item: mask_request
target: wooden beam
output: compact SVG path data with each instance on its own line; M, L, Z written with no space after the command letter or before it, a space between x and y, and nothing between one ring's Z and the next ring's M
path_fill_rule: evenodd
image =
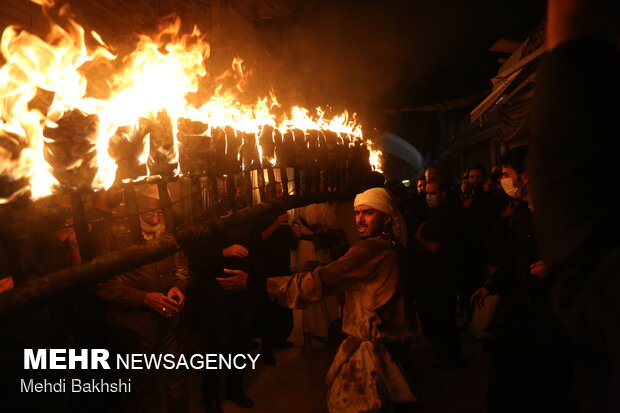
M353 198L353 193L343 193L334 192L309 194L302 197L286 197L246 208L235 213L200 224L189 226L171 235L167 235L148 241L141 245L133 245L125 249L96 257L91 261L57 271L3 294L0 303L0 319L6 319L23 313L30 309L44 305L52 298L63 292L79 286L101 282L114 276L168 256L180 250L205 240L210 237L215 237L229 229L255 222L260 218L270 214L275 217L287 210L315 203L326 202L332 200L347 200Z

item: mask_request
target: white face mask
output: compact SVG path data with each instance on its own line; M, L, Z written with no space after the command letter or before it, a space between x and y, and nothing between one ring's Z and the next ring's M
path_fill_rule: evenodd
M147 240L151 240L152 239L160 236L165 233L165 224L163 220L162 220L157 224L154 225L147 222L140 216L140 221L142 233L143 237Z
M513 178L502 178L500 182L503 189L506 194L512 198L518 199L521 198L521 189L520 187L516 187L513 182Z

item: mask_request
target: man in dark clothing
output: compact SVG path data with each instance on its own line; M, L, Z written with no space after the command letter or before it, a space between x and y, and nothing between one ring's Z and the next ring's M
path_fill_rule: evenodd
M266 294L264 282L264 266L257 247L258 241L253 234L253 228L246 226L239 226L223 234L220 241L225 249L200 246L188 250L190 267L195 276L196 288L193 297L202 308L202 313L206 319L207 349L210 353L230 354L249 353L253 330L255 302L261 298L256 295ZM253 406L253 402L243 391L244 370L234 369L228 371L224 398L231 400L241 407L249 408ZM205 370L203 378L202 390L208 412L221 412L219 391L221 374L219 370Z
M261 358L265 364L272 365L276 363L273 353L273 348L292 345L286 341L293 328L293 314L291 309L279 305L266 296L260 297L258 303L260 320L259 325L260 334L262 342ZM296 239L289 225L289 214L285 213L279 216L266 228L260 233L263 240L261 251L266 273L269 277L290 275L290 254L291 248Z
M423 329L428 338L432 341L436 356L446 358L435 365L438 368L455 368L465 366L461 356L460 342L455 319L457 284L457 273L460 261L461 247L461 236L457 206L446 201L447 191L439 182L434 181L427 184L426 191L428 210L428 220L419 227L414 237L422 251L414 261L414 265L416 300Z
M617 39L617 2L581 0L570 1L550 0L548 4L547 44L548 53L537 75L535 103L533 113L533 133L530 171L535 180L532 188L537 202L536 227L540 240L541 253L547 264L553 307L579 346L575 377L579 409L589 412L616 412L620 410L620 259L618 200L620 196L619 177L617 164L618 148L619 90L620 56ZM587 187L591 196L583 197L583 187Z
M491 353L487 406L490 412L512 412L517 413L542 412L570 412L573 406L570 378L571 368L571 352L568 338L553 315L547 299L544 282L545 266L538 253L532 228L532 216L533 206L528 177L524 170L527 148L523 146L509 151L503 158L503 172L502 185L506 193L514 198L519 198L524 202L515 207L511 217L510 230L499 268L483 287L472 296L472 302L481 307L487 294L499 294L502 299L489 328L497 334ZM521 384L515 388L514 382Z
M43 406L50 411L62 411L68 408L68 395L53 393L21 393L20 388L20 380L59 380L68 376L65 371L36 369L24 370L24 348L61 348L66 345L66 337L59 341L54 331L57 324L52 317L49 304L27 310L20 314L1 318L0 325L0 411L40 411ZM0 212L2 217L0 230L3 239L0 243L0 300L12 290L35 280L48 272L42 272L38 256L36 239L31 235L41 231L41 226L31 220L36 213L31 202L20 204L24 201L19 199L11 212L7 209ZM49 237L55 237L53 229ZM63 253L60 258L65 258Z
M464 237L465 235L463 268L460 272L459 286L460 308L465 311L468 318L472 316L472 309L469 303L469 299L473 292L483 283L487 276L486 255L486 243L491 226L494 209L493 199L490 193L484 191L482 187L485 176L484 168L477 166L469 170L468 179L470 190L470 198L462 203L463 209Z
M409 232L410 230L409 238L413 237L413 234L422 223L426 221L428 212L428 207L426 203L426 180L422 177L417 180L417 192L412 196L410 205L408 209L408 213L405 217ZM413 246L412 242L411 246Z
M486 177L484 168L480 166L475 167L470 169L468 179L470 184L471 190L473 194L477 194L483 192L483 184Z

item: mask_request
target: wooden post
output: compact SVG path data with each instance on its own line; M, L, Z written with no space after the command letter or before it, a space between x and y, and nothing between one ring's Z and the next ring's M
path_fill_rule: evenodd
M88 223L84 208L81 191L76 191L71 194L72 212L74 227L80 254L81 262L90 261L94 256L93 248L89 234Z
M209 194L208 217L212 218L219 214L219 207L220 195L218 189L217 179L215 175L209 174L207 177L207 190Z
M204 200L202 192L202 176L190 175L190 179L191 185L190 184L191 213L191 217L194 218L202 215L204 208Z
M262 158L260 159L261 169L260 174L262 182L263 182L261 196L261 201L265 200L268 193L271 198L275 197L276 184L274 171L273 170L273 166L271 162L276 156L276 136L274 128L266 124L261 130L258 142L262 149ZM267 172L267 179L265 179L264 173L265 169ZM267 180L269 184L265 184Z
M163 180L157 184L158 188L160 207L163 211L164 221L166 228L167 232L171 233L175 231L175 227L173 215L172 204L168 190L166 180Z
M137 196L134 189L133 183L129 183L125 185L124 192L126 215L127 213L130 229L135 243L144 243L145 241L142 235L139 213L139 209L137 201Z
M229 174L227 175L226 176L226 189L228 201L229 201L229 205L233 212L237 211L236 210L236 204L235 200L236 194L236 190L235 179L234 174Z

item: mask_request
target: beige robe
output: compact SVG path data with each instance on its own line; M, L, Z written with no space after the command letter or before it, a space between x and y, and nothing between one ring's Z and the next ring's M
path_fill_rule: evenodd
M327 375L327 381L330 388L328 398L328 411L348 413L389 411L393 403L412 402L416 399L400 368L383 343L405 338L410 335L409 326L405 316L402 285L400 281L400 273L396 251L389 240L374 237L357 242L343 257L329 264L317 268L311 272L299 273L295 276L270 278L267 285L271 296L292 308L301 308L335 294L344 292L343 330L348 336L340 346Z
M315 336L329 338L330 324L340 316L340 312L339 303L337 297L333 296L325 300L322 300L306 307L302 310L302 329L304 333L310 333ZM313 230L300 223L300 233L303 235L314 235L316 232L325 231L336 228L336 218L332 206L326 202L319 204L312 204L299 209L299 216L303 218L304 222L314 228ZM302 271L308 261L317 261L322 264L329 262L329 251L316 251L313 241L301 239L299 242L297 250L297 262L298 270Z

